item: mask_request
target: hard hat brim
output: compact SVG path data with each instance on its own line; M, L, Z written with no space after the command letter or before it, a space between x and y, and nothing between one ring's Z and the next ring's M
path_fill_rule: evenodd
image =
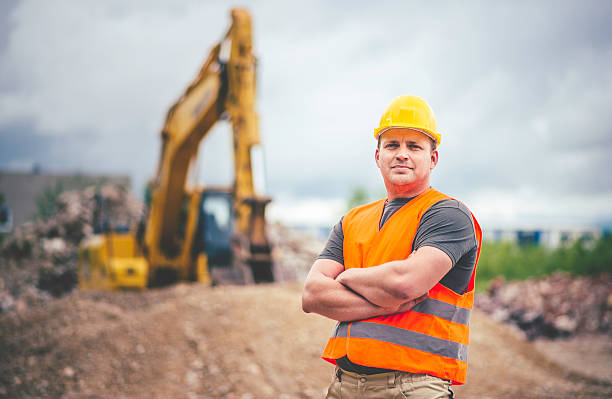
M381 135L389 130L396 129L404 129L416 131L426 135L427 136L435 142L436 142L436 146L440 144L439 134L437 135L433 134L433 133L421 128L418 128L410 126L389 126L381 129L375 132L375 139L378 139Z

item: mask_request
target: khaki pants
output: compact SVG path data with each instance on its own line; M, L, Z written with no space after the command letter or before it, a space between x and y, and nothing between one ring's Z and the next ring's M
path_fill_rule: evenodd
M370 375L362 375L342 370L337 368L332 383L329 388L326 399L350 399L354 398L365 399L405 399L424 399L453 398L453 393L450 387L452 382L440 378L424 374L416 374L401 372L393 372Z

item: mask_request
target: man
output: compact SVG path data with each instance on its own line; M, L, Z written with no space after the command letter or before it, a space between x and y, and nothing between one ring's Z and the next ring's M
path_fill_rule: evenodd
M387 191L388 198L350 210L333 229L325 248L313 265L305 283L301 305L305 312L314 312L339 321L321 357L336 365L336 372L327 394L327 398L396 398L452 398L451 384L464 384L467 371L467 352L469 337L469 317L473 302L474 274L481 242L481 229L466 206L430 187L430 174L437 164L439 155L437 150L441 137L437 130L433 112L424 100L415 96L401 96L392 100L373 134L378 141L375 158Z

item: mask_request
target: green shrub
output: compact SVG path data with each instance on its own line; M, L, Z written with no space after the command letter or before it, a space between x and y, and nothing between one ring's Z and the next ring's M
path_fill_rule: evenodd
M543 246L522 246L509 242L487 242L483 243L477 270L477 289L484 289L493 278L500 276L508 280L518 280L549 275L558 272L565 272L575 275L596 275L612 272L612 235L604 235L594 242L587 242L579 240L568 246L563 246L553 249Z
M57 202L59 195L63 192L63 188L62 184L58 182L54 187L49 187L45 188L43 192L36 198L37 212L36 217L40 219L45 220L54 215L55 215Z

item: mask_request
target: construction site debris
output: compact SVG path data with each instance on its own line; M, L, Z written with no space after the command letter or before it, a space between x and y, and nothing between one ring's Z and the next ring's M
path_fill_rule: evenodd
M267 230L268 237L273 247L273 256L275 263L275 269L274 271L277 281L304 281L312 264L325 245L324 240L305 232L290 228L277 222L268 225Z
M0 286L0 313L20 306L23 307L46 302L50 296L58 297L72 290L77 285L77 248L80 241L94 232L93 220L96 210L102 209L101 220L111 228L133 225L141 219L144 207L141 201L134 197L124 187L111 185L77 190L67 191L59 195L54 205L55 213L46 219L39 219L25 223L17 228L13 234L5 237L0 246L0 274L2 278ZM102 199L101 207L96 205Z
M46 302L50 296L59 297L73 290L77 283L77 249L81 240L100 229L132 227L141 220L144 210L144 204L120 186L103 186L65 192L58 196L55 206L55 214L46 219L28 222L18 227L12 235L6 236L0 247L0 313L15 308L18 304L22 307ZM324 245L324 241L312 235L289 228L279 223L275 223L268 226L268 236L273 247L274 271L277 281L303 281L312 263ZM25 294L27 299L19 300ZM99 225L93 225L97 219Z
M610 299L612 295L612 281L608 275L597 277L577 277L561 273L539 279L507 282L500 278L494 279L486 293L476 295L476 307L491 315L495 320L512 324L518 327L528 339L543 337L553 338L566 337L579 333L612 332L612 308Z

